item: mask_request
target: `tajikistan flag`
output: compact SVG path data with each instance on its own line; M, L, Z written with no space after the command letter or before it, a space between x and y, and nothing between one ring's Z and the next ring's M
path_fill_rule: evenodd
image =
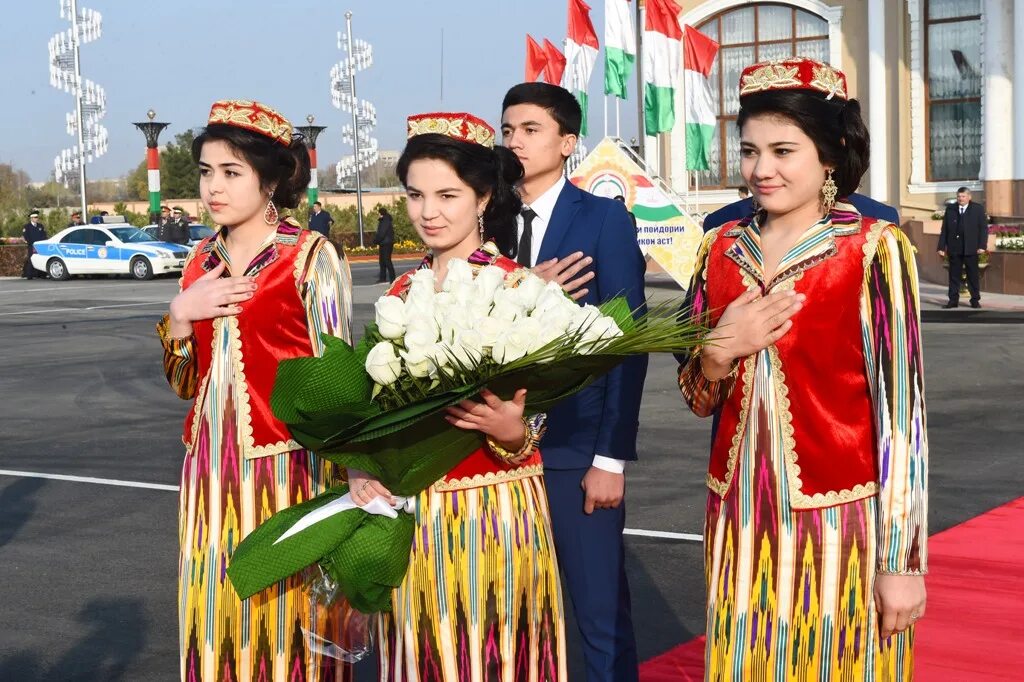
M709 80L709 75L720 45L688 24L685 28L684 51L684 83L686 134L686 170L710 170L710 153L716 121L716 109Z
M597 36L589 16L590 8L583 0L568 0L568 34L565 49L566 69L563 75L561 85L575 95L580 104L583 113L581 135L587 135L588 101L587 91L593 68L596 62L599 45Z
M680 86L680 55L682 31L678 18L682 8L672 0L647 0L645 27L643 42L643 73L645 84L644 101L646 134L653 135L671 130L675 122L674 100L676 92Z
M622 99L627 99L627 81L633 69L636 52L636 41L630 17L629 0L605 0L605 80L604 91L606 95L610 94Z

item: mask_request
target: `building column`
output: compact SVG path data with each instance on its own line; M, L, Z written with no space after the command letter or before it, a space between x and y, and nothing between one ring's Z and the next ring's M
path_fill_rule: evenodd
M1013 215L1012 179L1014 175L1014 115L1013 111L1012 62L1014 58L1013 23L1011 0L984 0L982 9L984 78L982 94L982 153L981 178L984 182L986 208L991 215Z
M877 201L889 202L888 165L887 75L886 66L886 29L885 16L886 10L884 0L869 0L868 6L869 56L868 83L868 127L871 132L870 144L869 195Z
M1024 0L1014 0L1013 15L1013 35L1017 37L1014 43L1013 75L1015 79L1013 91L1013 121L1014 139L1017 143L1014 147L1013 173L1014 185L1014 199L1013 216L1024 216Z

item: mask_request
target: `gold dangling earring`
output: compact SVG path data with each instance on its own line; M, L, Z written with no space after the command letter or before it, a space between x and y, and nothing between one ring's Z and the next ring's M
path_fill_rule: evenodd
M482 214L478 214L478 226L480 238L483 243L484 240L484 223Z
M277 208L273 202L273 190L269 196L267 205L263 216L264 222L268 225L277 225L279 222L279 214Z
M824 183L821 190L823 205L826 213L831 212L835 205L836 199L838 192L838 188L833 178L834 169L829 169Z

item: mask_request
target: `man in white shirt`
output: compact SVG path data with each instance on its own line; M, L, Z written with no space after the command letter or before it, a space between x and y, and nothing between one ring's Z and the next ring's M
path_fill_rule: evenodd
M625 519L624 493L625 461L635 460L639 409L648 358L631 358L584 391L548 411L548 431L541 444L553 528L560 563L583 640L588 682L630 682L639 679L622 538ZM524 83L514 87L504 96L502 120L502 143L517 155L526 170L520 188L525 207L519 219L517 261L545 274L571 256L584 255L577 265L593 267L585 288L574 291L575 299L593 305L624 294L633 310L643 310L645 262L637 244L635 229L623 204L579 190L564 178L564 163L574 150L583 116L577 101L566 89L542 83Z

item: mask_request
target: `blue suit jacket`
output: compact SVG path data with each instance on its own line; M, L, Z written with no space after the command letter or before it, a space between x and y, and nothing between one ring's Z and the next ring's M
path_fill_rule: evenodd
M579 302L596 305L619 294L625 294L632 309L643 310L645 303L644 284L645 260L636 241L636 231L623 203L589 194L567 181L559 195L540 248L538 262L580 251L594 259L592 266L596 276L587 286L589 293ZM594 456L599 455L624 460L635 460L640 406L648 361L646 356L630 358L584 390L549 410L546 433L540 445L546 467L553 469L580 469L590 467Z
M705 232L725 224L731 221L742 219L752 212L752 199L748 197L725 206L709 214L704 220L703 227ZM887 221L899 225L900 221L897 209L857 193L852 193L848 198L862 215Z

